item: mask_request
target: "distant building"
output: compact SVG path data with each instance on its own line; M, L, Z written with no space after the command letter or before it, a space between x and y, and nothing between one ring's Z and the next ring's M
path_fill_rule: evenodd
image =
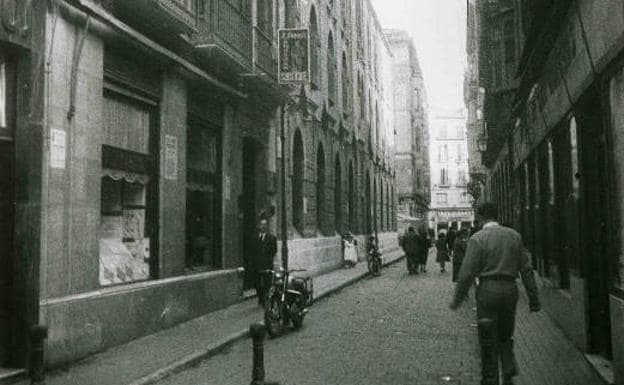
M459 228L463 226L470 226L474 220L474 214L467 189L469 180L468 157L466 138L466 117L463 111L436 116L431 119L430 133L431 185L431 208L429 214L430 225L436 232L452 227Z
M395 159L398 178L396 179L397 189L399 224L405 225L420 221L426 222L430 200L429 145L428 110L426 91L421 69L412 38L405 31L397 30L387 30L386 35L391 47L394 58L394 121L396 133Z

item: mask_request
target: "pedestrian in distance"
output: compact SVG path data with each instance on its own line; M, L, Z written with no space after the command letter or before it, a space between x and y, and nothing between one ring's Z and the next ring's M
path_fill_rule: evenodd
M407 269L409 275L418 274L418 263L419 241L419 237L416 233L414 227L410 226L406 234L402 238L402 247L405 253L407 262Z
M277 251L277 238L269 232L269 228L267 219L261 219L259 223L259 234L256 243L255 249L257 252L254 261L254 266L256 277L255 287L258 298L258 303L262 306L264 305L269 283L266 274L260 273L265 270L272 270L274 266L274 261Z
M484 227L469 239L464 260L462 264L453 300L450 306L453 310L457 309L466 297L475 277L480 280L476 291L478 332L481 349L482 385L499 385L499 360L502 368L503 385L513 385L513 378L519 373L513 350L513 339L518 290L515 279L520 275L528 296L530 312L538 312L541 308L532 267L530 255L524 245L520 234L513 229L499 225L497 221L497 207L490 203L485 203L477 208L477 216L481 219Z
M467 246L468 239L469 237L467 228L462 228L459 232L457 237L454 243L454 247L452 261L452 281L457 283L458 279L459 273L465 254Z
M445 274L445 264L450 260L449 257L448 245L446 235L445 233L440 233L436 242L436 248L437 252L436 257L436 261L440 266L440 272Z
M447 247L449 255L450 256L452 256L454 249L454 244L457 237L457 232L454 226L448 230L446 237Z
M419 272L426 273L426 267L429 251L431 247L431 240L428 236L426 229L420 226L418 236L418 256L417 254L418 268Z

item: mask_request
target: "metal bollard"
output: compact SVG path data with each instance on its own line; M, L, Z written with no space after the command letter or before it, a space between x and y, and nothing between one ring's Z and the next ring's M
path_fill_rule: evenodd
M264 355L264 341L266 334L266 327L261 324L257 323L250 326L250 333L252 338L253 348L253 357L252 380L251 385L280 385L276 382L265 382Z
M42 325L36 325L30 328L30 340L31 344L30 361L30 370L29 372L31 381L31 385L43 385L45 380L44 363L44 341L47 337L48 333L47 327Z

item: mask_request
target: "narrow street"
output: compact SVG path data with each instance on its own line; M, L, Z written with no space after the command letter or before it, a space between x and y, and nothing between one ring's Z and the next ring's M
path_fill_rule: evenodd
M380 278L367 278L315 304L299 332L292 332L278 339L267 341L265 348L265 365L268 381L279 381L282 385L415 384L479 384L479 364L473 301L469 301L455 314L447 308L453 289L449 271L442 276L433 263L433 255L430 255L427 275L407 276L404 261L385 269ZM521 371L516 383L520 385L597 385L602 383L590 369L583 357L551 322L545 313L529 314L525 299L522 298L518 308L518 329L516 333L516 348ZM237 343L229 350L202 363L196 367L163 380L160 385L204 384L235 385L249 383L251 376L252 352L250 340L244 340Z

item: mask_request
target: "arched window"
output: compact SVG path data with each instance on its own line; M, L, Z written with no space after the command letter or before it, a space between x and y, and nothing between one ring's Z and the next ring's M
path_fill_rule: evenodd
M334 228L337 233L342 233L342 213L343 209L342 204L342 172L339 154L336 154L335 160L334 181Z
M318 24L315 9L313 6L310 11L309 29L310 37L310 58L311 80L313 87L318 87L320 84L320 62L321 42L319 36Z
M349 72L348 67L347 57L345 51L342 54L341 78L342 82L341 86L342 90L342 103L343 113L347 113L350 112L350 76Z
M386 193L387 203L386 216L387 214L386 223L386 228L391 231L391 211L392 203L390 195L389 186L390 185L386 184Z
M382 231L386 230L386 226L385 215L386 211L384 206L383 191L383 185L380 180L379 187L379 228L380 226Z
M317 227L321 233L325 233L324 219L325 197L325 157L322 145L319 145L317 153L317 172L316 195L316 205L317 223Z
M363 80L361 72L358 76L358 97L360 105L360 120L364 122L366 110L366 105L364 89L364 85Z
M365 179L364 184L365 182L365 191L363 212L364 214L364 230L366 234L372 234L371 208L372 204L371 189L371 180L370 176L368 172L366 172Z
M351 162L349 163L348 190L348 209L349 225L350 231L355 232L357 227L356 204L355 176L354 173L353 163Z
M298 129L295 133L293 143L293 153L292 157L293 161L292 170L292 205L293 225L299 232L303 233L304 225L303 201L304 173L304 151L303 142L300 131Z
M328 38L327 70L328 95L331 102L335 104L336 98L336 62L335 57L333 36L330 31Z

